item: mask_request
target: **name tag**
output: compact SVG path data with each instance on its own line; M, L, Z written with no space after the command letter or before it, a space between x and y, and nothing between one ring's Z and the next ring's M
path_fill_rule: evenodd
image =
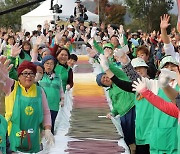
M30 134L34 133L34 130L32 129L28 129L28 133Z

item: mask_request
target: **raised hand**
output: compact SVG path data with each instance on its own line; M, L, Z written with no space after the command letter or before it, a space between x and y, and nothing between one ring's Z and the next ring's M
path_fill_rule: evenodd
M88 47L87 46L86 50L91 58L94 58L97 53L97 51L92 49Z
M143 79L142 77L142 81L139 77L136 82L135 80L132 85L133 89L131 90L138 92L136 93L141 93L143 89L147 88L146 82L144 77Z
M99 55L99 60L100 64L104 71L107 71L109 68L108 60L106 56L102 54Z
M39 36L38 36L36 40L36 43L35 44L39 46L41 44L45 43L45 39L47 38L43 35Z
M22 48L22 44L20 47L19 44L16 43L13 47L12 45L11 52L11 56L14 57L18 56L20 53Z
M9 76L9 72L13 65L14 64L8 65L10 64L10 60L7 60L7 57L2 55L1 57L0 55L0 69L1 67L0 76L0 83L6 84L5 83Z
M122 65L126 65L130 62L130 58L128 56L125 52L121 52L120 50L115 50L114 53L114 57L119 63L120 61Z
M171 71L166 68L162 68L164 69L161 69L161 72L159 76L158 81L160 87L163 88L167 86L169 84L170 80L175 79L177 79L177 73L175 71Z
M123 25L120 25L118 30L119 34L123 34L124 32L124 30Z
M168 14L164 14L164 15L160 17L161 21L160 26L161 29L165 29L170 25L169 20L170 20L170 16Z

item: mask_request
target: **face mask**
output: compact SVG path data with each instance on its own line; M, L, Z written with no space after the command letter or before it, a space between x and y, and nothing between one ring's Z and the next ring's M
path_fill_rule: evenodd
M35 78L35 82L37 82L42 79L43 75L44 74L42 74L38 72L37 71Z

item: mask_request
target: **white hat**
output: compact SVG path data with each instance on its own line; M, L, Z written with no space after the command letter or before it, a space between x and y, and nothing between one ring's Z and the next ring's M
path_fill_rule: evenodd
M149 67L142 58L138 57L133 59L132 59L131 63L134 68L139 67Z
M75 28L71 25L68 25L67 28Z
M168 55L164 56L161 60L159 65L159 69L162 69L165 65L167 63L173 63L173 64L178 66L179 64L172 56Z

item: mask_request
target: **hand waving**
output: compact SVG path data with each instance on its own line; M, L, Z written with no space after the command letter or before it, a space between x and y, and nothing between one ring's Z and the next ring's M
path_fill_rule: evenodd
M16 45L12 46L11 51L11 56L14 57L18 56L20 53L22 48L22 44L20 47L19 44L14 44Z
M147 88L147 87L146 83L145 78L140 79L139 77L136 82L135 80L132 85L133 89L132 90L137 92L140 93L141 93L142 90L146 88Z
M9 76L9 72L13 65L14 64L8 65L10 64L10 60L7 60L7 57L2 55L1 57L0 55L0 69L1 67L0 76L0 83L6 84L5 83L6 81Z
M170 25L169 20L170 20L170 16L168 14L164 14L164 15L160 17L161 21L160 26L161 29L165 29Z

